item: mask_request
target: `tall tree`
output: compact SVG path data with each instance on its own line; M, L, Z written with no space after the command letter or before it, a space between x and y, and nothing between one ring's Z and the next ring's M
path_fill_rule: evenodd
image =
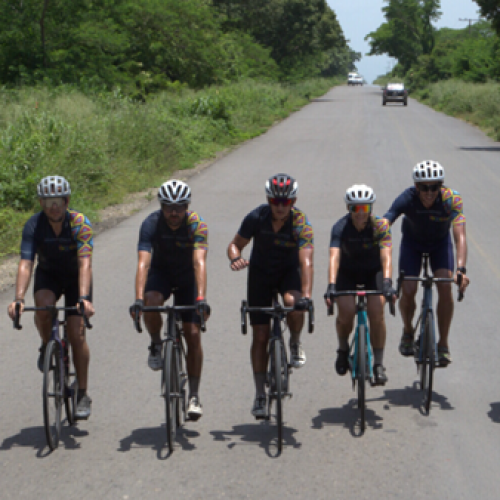
M364 39L369 41L371 49L368 55L375 55L386 54L397 59L406 72L421 54L427 55L432 52L435 42L435 29L432 22L440 18L440 0L383 0L388 4L382 8L387 21L375 31L368 34Z
M474 0L480 6L481 15L492 21L493 26L500 36L500 0Z

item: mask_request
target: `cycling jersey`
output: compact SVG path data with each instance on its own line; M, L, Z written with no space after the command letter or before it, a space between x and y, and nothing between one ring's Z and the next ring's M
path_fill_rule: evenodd
M56 237L48 218L43 211L34 215L28 220L23 229L21 247L21 259L33 261L38 253L38 267L46 271L66 273L78 273L78 257L85 258L91 258L93 249L93 234L90 222L82 213L69 209L66 213L62 225L62 232Z
M195 211L187 211L183 222L179 228L174 230L169 227L165 218L162 214L161 210L157 210L148 216L141 225L138 247L138 251L146 251L152 254L151 268L165 271L172 275L178 275L193 269L193 249L199 249L208 250L208 226Z
M412 187L405 190L394 202L389 210L384 216L392 224L400 215L405 214L402 225L403 238L422 244L431 245L446 238L452 225L456 226L467 222L463 213L463 200L458 192L448 188L442 187L433 205L429 208L425 208L420 199L416 188Z
M359 232L354 225L350 213L339 219L332 228L331 233L330 248L340 248L341 252L340 263L340 267L347 270L374 270L381 267L380 250L383 248L392 248L392 236L388 220L374 215L370 216L367 225Z
M252 211L245 217L237 233L244 239L254 239L250 259L250 266L258 268L267 273L274 273L279 274L286 268L299 266L298 252L302 249L312 249L314 245L313 229L305 214L297 208L292 207L290 215L280 230L275 232L272 226L272 211L268 204L263 204Z

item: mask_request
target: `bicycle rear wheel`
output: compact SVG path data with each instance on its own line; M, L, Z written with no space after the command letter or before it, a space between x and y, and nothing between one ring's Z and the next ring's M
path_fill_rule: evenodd
M42 396L43 400L44 426L48 446L52 450L56 449L59 443L61 428L62 393L61 380L61 371L60 346L56 341L52 340L47 345L45 352Z
M282 373L283 366L282 365L282 349L284 346L279 338L273 341L274 368L275 386L276 410L276 418L278 430L278 451L282 452L283 428L283 406L282 408L283 398Z
M429 414L432 400L433 381L433 377L435 366L435 345L432 333L433 323L433 315L432 311L428 311L425 322L423 353L424 361L421 367L421 388L425 391L424 406L427 414Z
M364 325L360 325L358 332L358 344L357 359L358 369L357 378L358 406L360 413L360 427L362 432L365 432L366 420L366 406L365 399L366 377L366 330Z
M167 444L170 452L173 452L176 432L177 428L177 420L178 394L179 390L176 358L173 341L168 339L165 343L164 351L163 380L163 384L162 392L165 400L166 424Z

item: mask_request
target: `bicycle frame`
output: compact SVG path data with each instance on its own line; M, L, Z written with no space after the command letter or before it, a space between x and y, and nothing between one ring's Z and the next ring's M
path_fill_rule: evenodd
M350 350L350 359L352 379L354 388L356 380L358 376L358 363L359 335L365 335L365 344L367 351L367 360L368 376L371 381L373 378L373 354L369 330L367 314L367 304L366 297L364 292L358 292L357 297L356 309L357 319L357 323L354 337L351 343Z

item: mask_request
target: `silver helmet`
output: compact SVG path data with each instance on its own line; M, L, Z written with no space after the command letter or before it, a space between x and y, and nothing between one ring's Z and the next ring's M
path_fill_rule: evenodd
M413 179L415 183L433 181L438 181L443 182L445 174L444 169L438 162L430 160L426 160L418 163L413 169Z
M346 205L372 204L376 201L376 196L372 188L366 185L363 184L359 185L353 185L347 189L344 197Z
M63 197L67 197L71 195L71 191L69 183L64 177L60 176L47 176L40 181L37 187L37 193L39 198Z

